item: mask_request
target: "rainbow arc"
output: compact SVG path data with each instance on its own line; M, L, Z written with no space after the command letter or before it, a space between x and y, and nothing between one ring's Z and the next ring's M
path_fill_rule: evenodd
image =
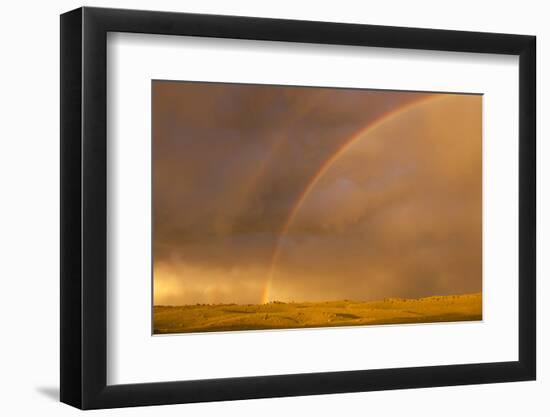
M261 298L261 303L264 304L271 302L271 293L276 267L280 257L283 241L302 206L304 202L311 193L319 181L332 165L356 143L366 135L371 133L386 123L423 104L432 100L445 97L445 95L432 95L407 104L392 111L384 114L354 134L347 140L323 163L304 189L300 196L296 201L279 235L270 261L267 278Z

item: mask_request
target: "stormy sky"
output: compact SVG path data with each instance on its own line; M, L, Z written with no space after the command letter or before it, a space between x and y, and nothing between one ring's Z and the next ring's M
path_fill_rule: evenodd
M364 90L188 82L152 81L153 221L153 272L155 304L254 303L277 300L285 301L368 300L390 297L412 297L477 292L481 290L481 96Z

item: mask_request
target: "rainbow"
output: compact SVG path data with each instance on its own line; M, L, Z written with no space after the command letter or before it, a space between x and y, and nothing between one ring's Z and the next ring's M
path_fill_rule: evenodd
M301 207L308 196L322 177L334 163L341 156L366 134L371 132L383 124L389 121L419 105L436 98L445 97L445 95L431 95L409 103L390 112L384 114L354 134L347 140L322 164L320 168L311 179L294 205L278 237L270 262L266 281L261 298L261 303L266 304L270 302L271 289L275 271L275 268L281 254L282 242Z
M268 170L275 156L279 152L281 148L288 140L288 134L279 134L277 139L272 144L268 151L268 157L262 159L255 172L249 176L249 180L242 183L239 192L240 198L236 201L242 201L241 206L236 208L236 211L243 210L246 203L251 195L255 192ZM311 100L309 105L303 106L300 110L295 113L293 118L288 121L289 126L298 121L303 117L309 114L315 108L316 104L315 100ZM316 94L317 98L326 92L322 91Z

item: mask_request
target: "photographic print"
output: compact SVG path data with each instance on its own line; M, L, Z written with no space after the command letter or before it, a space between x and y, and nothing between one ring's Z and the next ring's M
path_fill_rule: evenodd
M152 80L152 92L153 334L162 334L469 321L482 320L482 94L450 93Z

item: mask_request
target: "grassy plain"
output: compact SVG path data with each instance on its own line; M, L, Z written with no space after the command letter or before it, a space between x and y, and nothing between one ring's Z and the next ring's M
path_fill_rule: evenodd
M383 300L366 302L345 300L338 301L294 303L272 302L268 304L249 304L245 305L229 304L205 304L178 306L154 306L153 316L154 322L154 334L251 330L369 325L419 323L473 321L482 319L482 293L472 294L428 297L415 299L387 298Z

